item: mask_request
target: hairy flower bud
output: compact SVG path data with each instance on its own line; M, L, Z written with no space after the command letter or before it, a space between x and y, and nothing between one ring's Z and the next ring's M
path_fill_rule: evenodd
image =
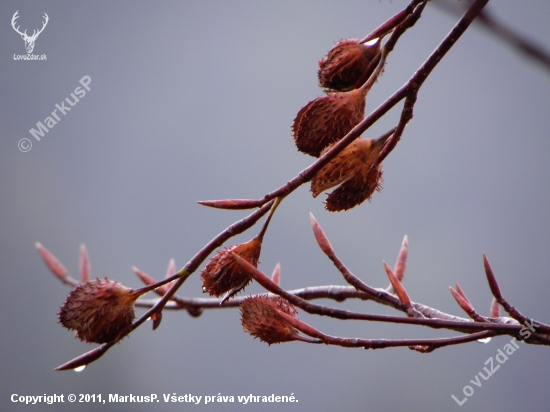
M132 290L115 281L106 278L88 281L79 285L70 292L58 315L60 323L67 329L75 331L75 336L81 340L90 343L104 343L120 339L129 333L132 329L132 323L135 316L134 309L134 303L140 295Z
M245 243L232 246L219 251L209 262L205 267L201 273L201 278L203 282L203 291L208 293L212 296L219 297L226 293L234 294L245 288L251 280L250 275L239 266L234 257L233 252L249 262L256 267L260 256L262 239L257 237Z
M382 166L381 164L371 169L385 143L386 139L378 139L378 140L358 138L348 146L318 172L312 180L311 189L313 197L317 197L322 191L341 185L327 196L325 207L328 211L343 211L355 207L371 197L374 192L381 190Z
M348 91L360 87L368 78L373 72L380 57L380 41L370 45L359 44L357 39L347 39L337 42L335 45L319 62L319 69L318 73L319 85L322 87L339 91Z
M283 312L295 318L297 317L297 312L293 305L279 296L271 297L265 296L253 296L244 300L241 305L241 321L244 330L260 340L269 344L285 342L299 339L298 331L287 323L277 311Z
M331 93L325 96L321 96L310 102L299 111L292 126L293 136L298 150L315 157L319 157L321 153L327 146L340 140L360 122L364 116L366 89L356 89L349 92L339 93Z

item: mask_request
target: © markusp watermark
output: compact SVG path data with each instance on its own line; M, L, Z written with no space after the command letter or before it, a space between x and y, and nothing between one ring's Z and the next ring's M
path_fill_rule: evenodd
M66 116L76 105L91 89L90 85L91 81L91 77L89 75L85 75L79 80L80 86L76 87L72 93L60 103L55 104L55 109L42 121L38 121L36 124L36 130L34 127L29 130L30 135L37 141L41 141L44 136L62 120L62 116ZM31 150L32 146L32 140L28 138L23 138L19 140L18 145L19 150L23 152L27 152Z

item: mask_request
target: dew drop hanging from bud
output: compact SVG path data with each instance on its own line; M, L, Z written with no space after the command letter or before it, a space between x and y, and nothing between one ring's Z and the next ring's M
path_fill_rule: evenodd
M86 367L88 365L84 365L80 366L76 368L74 368L75 373L76 372L80 372L83 371Z

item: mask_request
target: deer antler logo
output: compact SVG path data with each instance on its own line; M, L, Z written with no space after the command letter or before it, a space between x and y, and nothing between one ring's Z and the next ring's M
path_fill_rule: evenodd
M30 36L27 35L26 30L22 33L19 29L19 26L16 27L16 21L19 16L17 10L13 15L11 23L14 30L21 35L22 38L25 42L25 47L28 54L32 53L34 48L36 39L46 26L49 20L48 14L44 13L44 18L45 20L41 29L39 30L34 30L32 35Z

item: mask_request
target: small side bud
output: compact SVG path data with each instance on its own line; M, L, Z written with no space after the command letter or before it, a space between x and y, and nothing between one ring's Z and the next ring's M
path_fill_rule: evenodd
M468 314L474 312L474 309L470 302L465 298L462 294L451 287L449 287L451 293L455 300L461 308L462 309Z
M280 278L281 274L280 263L277 263L272 273L271 280L278 286L280 286Z
M278 311L285 313L295 318L297 317L297 312L293 305L281 297L253 296L244 300L241 305L241 321L244 330L260 340L269 344L278 343L296 340L300 340L299 335L297 330L285 321Z
M490 307L490 317L495 318L501 317L500 316L500 306L496 300L497 299L493 298Z
M64 283L71 285L77 282L70 277L67 270L61 262L47 249L40 243L36 241L35 245L41 257L51 272L59 279Z
M88 254L87 249L84 243L83 242L80 246L80 253L81 251L80 260L80 271L81 281L83 282L87 281L90 276L91 272L91 267Z
M392 286L395 292L402 304L409 308L412 306L411 300L403 286L401 282L386 263L387 262L383 262L383 265Z

